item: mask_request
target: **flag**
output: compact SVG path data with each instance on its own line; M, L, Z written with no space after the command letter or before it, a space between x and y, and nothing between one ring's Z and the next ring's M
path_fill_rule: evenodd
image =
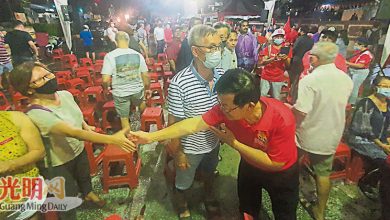
M287 36L291 31L290 18L290 16L289 16L287 21L284 26L284 28L283 28Z

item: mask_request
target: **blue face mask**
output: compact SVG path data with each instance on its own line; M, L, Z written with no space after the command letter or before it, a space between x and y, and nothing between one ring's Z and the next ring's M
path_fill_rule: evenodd
M206 58L204 62L203 63L207 69L212 69L216 67L220 64L222 55L221 56L221 51L217 50L218 51L206 53L205 56Z
M281 45L284 41L284 39L282 38L278 38L273 40L276 45Z
M388 98L390 98L390 88L383 88L377 87L377 94L379 94Z
M355 46L352 48L356 51L359 51L360 49L360 47L356 46Z

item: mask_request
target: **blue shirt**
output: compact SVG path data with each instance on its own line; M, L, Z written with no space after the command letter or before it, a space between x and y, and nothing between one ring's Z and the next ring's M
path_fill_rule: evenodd
M81 31L80 34L80 38L83 39L83 45L86 46L92 46L93 42L92 37L93 39L92 33L89 31Z

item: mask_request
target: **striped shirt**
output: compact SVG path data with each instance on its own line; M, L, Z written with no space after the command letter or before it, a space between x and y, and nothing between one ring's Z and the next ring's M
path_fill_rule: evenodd
M190 65L175 75L171 81L168 91L168 112L175 117L183 119L199 116L211 109L214 105L218 104L217 95L214 89L216 82L224 72L222 68L214 68L214 82L213 89L211 90L208 81L202 78L191 63ZM215 147L219 145L219 139L210 131L203 131L181 138L181 145L182 143L184 153L193 154L203 154L212 151Z
M0 65L4 65L10 62L10 56L7 51L5 47L4 37L0 37Z

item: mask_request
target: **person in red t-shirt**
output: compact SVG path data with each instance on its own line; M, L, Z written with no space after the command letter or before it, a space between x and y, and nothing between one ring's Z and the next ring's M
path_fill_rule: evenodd
M179 27L174 30L174 36L173 41L167 44L166 52L168 61L170 65L172 71L176 73L176 60L178 56L181 46L181 30Z
M357 38L354 48L355 51L354 56L349 59L346 63L349 69L348 70L353 80L354 86L352 93L349 99L349 104L353 105L357 102L359 90L360 87L369 74L369 66L373 59L373 55L368 49L368 40L365 38Z
M310 61L309 59L310 55L310 51L307 51L302 59L302 61L304 69L300 75L300 79L310 74L313 69L310 65ZM323 30L320 35L319 42L331 42L335 43L337 39L337 34L333 31L327 30ZM348 68L346 63L346 59L344 57L341 53L338 53L334 62L337 68L341 70L346 73L347 73Z
M139 144L143 144L173 138L177 138L204 130L210 129L224 142L240 153L241 157L238 174L238 194L241 213L249 215L257 220L261 205L262 187L269 192L275 219L296 219L296 210L298 202L298 194L299 176L297 162L297 148L295 142L295 120L291 111L281 102L272 98L260 97L260 91L254 77L243 69L231 69L221 76L215 86L220 103L201 116L186 119L164 129L150 133L139 131L129 133L129 138Z
M270 88L272 88L272 96L277 99L280 99L280 95L282 87L286 78L284 74L287 67L289 67L292 56L292 49L289 47L286 48L284 44L285 31L282 29L276 29L271 36L273 43L264 49L259 55L259 65L263 66L261 77L260 87L261 91L261 96L267 96L269 92ZM285 47L287 50L284 51Z
M172 30L169 23L167 24L166 25L166 26L164 30L164 37L165 43L169 43L172 42L173 38L173 35Z

